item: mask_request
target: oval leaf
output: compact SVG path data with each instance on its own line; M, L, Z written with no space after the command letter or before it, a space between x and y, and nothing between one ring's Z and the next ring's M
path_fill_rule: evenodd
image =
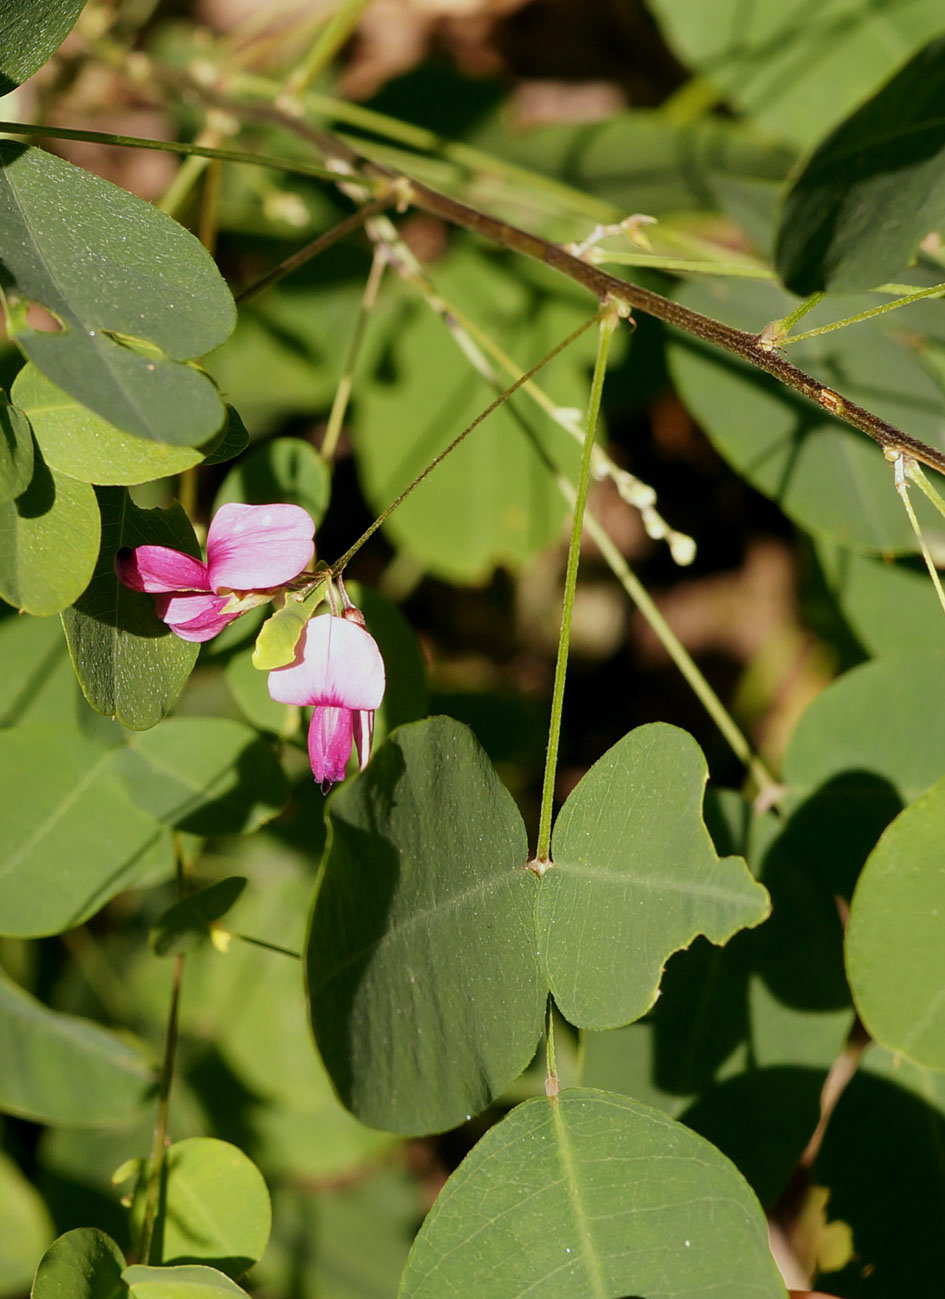
M132 737L128 747L116 756L117 767L133 800L153 816L178 829L201 835L250 833L282 811L289 794L286 778L272 747L247 725L224 718L171 718L152 731Z
M232 330L236 314L232 298L210 255L194 236L154 206L42 150L0 141L0 281L9 307L8 330L23 351L50 380L118 428L144 439L187 446L203 444L221 428L225 411L217 389L205 374L185 362L219 345ZM38 301L59 321L59 332L40 332L27 326L26 306Z
M582 1028L613 1028L639 1018L655 1002L665 961L701 933L720 946L739 929L761 923L769 913L768 893L751 875L742 858L718 858L702 817L702 802L708 771L700 748L685 731L656 722L633 730L594 764L568 798L556 821L552 846L553 867L542 877L537 909L539 946L556 1003L569 1021Z
M445 1129L484 1109L523 1069L535 1050L546 992L536 963L533 913L536 879L523 868L528 851L519 812L469 729L443 717L400 727L379 749L365 772L333 795L329 803L330 840L307 942L307 975L310 1012L319 1050L341 1099L364 1123L398 1132L419 1133Z
M33 476L33 440L29 422L24 413L13 405L0 392L0 504L13 500L27 489Z
M0 1110L41 1123L68 1126L85 1126L117 1122L136 1113L152 1092L156 1076L149 1058L129 1041L88 1020L48 1009L0 973Z
M324 515L330 493L330 476L327 466L310 444L298 437L280 437L255 448L232 469L224 480L214 502L214 512L227 503L265 504L275 501L298 505L309 513L317 525Z
M152 926L149 935L149 944L157 956L174 955L190 950L208 931L211 924L226 914L239 898L247 882L245 877L233 876L217 882L187 896L167 909Z
M149 870L172 872L173 859L168 831L129 799L113 771L114 752L81 736L51 725L39 723L0 732L0 788L16 792L0 825L0 933L28 937L58 933L78 925Z
M25 81L45 63L71 30L85 4L85 0L5 0L0 19L0 96L5 95Z
M513 1299L539 1293L546 1299L657 1295L662 1299L696 1299L713 1291L746 1299L784 1299L784 1286L768 1247L766 1222L754 1195L734 1166L705 1140L651 1108L608 1092L575 1089L562 1091L555 1099L536 1098L516 1108L485 1135L448 1181L417 1236L401 1284L400 1299L467 1299L472 1277L477 1299Z
M13 1161L0 1153L0 1202L4 1207L0 1228L0 1293L7 1297L25 1293L33 1275L37 1259L48 1246L54 1234L50 1217L42 1198Z
M93 573L100 535L100 516L92 487L49 469L35 453L30 487L14 500L0 504L0 596L23 611L42 616L56 613L72 603L85 589Z
M941 780L890 823L865 865L853 897L845 943L847 971L857 1008L871 1036L890 1049L932 1068L945 1069L945 867L941 849L945 832L945 780Z
M210 1264L234 1279L241 1277L261 1257L268 1241L271 1225L271 1208L267 1187L260 1171L237 1147L217 1139L197 1137L172 1144L165 1158L164 1188L150 1257L166 1265L194 1263ZM144 1210L144 1196L138 1196L132 1218L133 1236L139 1231Z
M119 548L150 544L168 546L199 558L199 550L190 521L178 503L166 510L140 510L121 488L100 488L97 493L102 521L102 542L92 581L79 600L61 616L75 671L87 700L99 713L116 718L133 731L151 728L167 714L187 680L198 655L199 645L178 638L156 615L153 596L127 589L115 576L114 563Z
M245 1296L246 1292L223 1273L209 1267L196 1265L171 1267L153 1267L141 1265L135 1265L122 1272L122 1278L132 1299L226 1299L232 1295Z
M80 1228L66 1233L53 1242L39 1263L31 1292L31 1299L105 1299L120 1299L125 1292L121 1276L126 1261L116 1243L103 1232L93 1228Z
M108 485L136 484L178 473L201 462L203 454L194 447L147 441L123 432L55 385L33 363L27 363L19 372L11 390L11 396L28 418L47 465L83 482Z
M911 262L922 239L945 219L945 118L941 109L945 86L945 37L939 37L916 54L885 86L830 133L815 150L786 196L777 239L776 263L780 277L789 289L801 296L828 290L841 292L865 290L893 278Z
M851 546L883 551L916 551L915 537L894 487L890 467L873 441L766 375L693 339L671 339L668 349L669 362L681 399L731 465L805 529ZM916 357L895 339L867 322L852 330L840 330L791 346L790 359L826 384L932 445L943 448L943 391ZM768 284L741 283L720 285L690 284L678 296L686 305L754 332L789 312L796 301ZM928 539L943 538L942 518L916 493L915 509ZM828 303L812 310L803 323L812 327L844 314Z

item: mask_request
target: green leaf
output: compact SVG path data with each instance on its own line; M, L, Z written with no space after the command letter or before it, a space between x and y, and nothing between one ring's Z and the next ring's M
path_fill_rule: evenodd
M249 434L238 411L231 405L227 405L227 422L219 440L210 444L212 448L204 461L207 466L224 462L242 453L249 444Z
M945 773L945 701L941 692L945 653L926 651L901 654L862 665L846 674L816 697L801 718L789 743L783 766L787 794L785 804L799 839L800 858L809 874L828 892L850 897L858 872L887 823Z
M16 500L0 503L0 596L13 605L35 615L46 616L60 611L82 594L92 576L100 535L100 516L92 487L49 469L35 453L30 485Z
M0 1152L0 1201L5 1209L0 1223L0 1294L5 1299L11 1299L25 1292L33 1276L36 1260L48 1246L54 1234L48 1211L39 1193L21 1172L13 1160Z
M565 1017L581 1028L612 1028L639 1018L655 1002L666 959L701 933L723 945L739 929L761 923L770 911L767 891L752 878L741 858L718 859L700 812L708 771L698 744L685 732L660 722L635 729L600 758L572 792L556 820L552 846L553 867L542 878L536 913L539 947L555 1000Z
M134 802L153 816L178 829L201 835L251 833L280 812L289 796L285 775L271 746L248 727L229 718L169 718L157 729L131 737L129 745L117 755L117 767Z
M266 671L292 662L295 656L295 650L304 627L315 610L326 597L326 585L322 582L305 597L287 592L284 605L269 617L261 628L251 655L252 667L259 671Z
M931 1068L945 1069L945 864L941 853L945 827L945 780L939 780L928 792L907 807L888 827L867 861L854 893L846 936L846 967L857 1008L871 1036L889 1049Z
M802 297L830 289L838 292L864 290L892 279L911 262L922 239L945 219L945 120L940 109L945 86L945 37L939 36L915 55L889 82L838 126L816 148L786 196L777 238L776 262L779 275L788 288Z
M384 528L392 540L433 574L458 583L483 583L499 563L517 568L557 535L567 511L547 459L574 475L579 453L577 443L521 395L494 411L390 517ZM497 397L496 389L478 376L437 314L412 299L397 296L375 324L391 340L374 373L359 386L355 440L361 481L370 505L379 513ZM437 269L437 286L448 300L457 302L523 368L530 366L588 317L588 302L569 287L548 286L547 274L529 270L513 276L482 254L464 250L445 259ZM541 373L540 386L561 406L583 409L587 395L587 367L594 341L591 330Z
M211 924L225 915L238 899L247 882L243 876L232 876L194 892L171 906L154 922L149 933L149 944L157 956L174 955L189 951L208 931Z
M710 5L692 5L689 0L650 0L650 5L668 41L682 61L703 75L732 105L781 136L805 146L816 142L830 124L853 109L923 43L942 31L942 13L938 0L917 0L905 5L876 7L870 0L821 0L814 10L805 0L755 0L747 7L738 0L718 0Z
M51 381L124 432L157 442L199 447L218 431L224 419L224 406L212 381L187 361L219 345L231 332L236 314L232 297L208 253L194 236L156 208L102 179L42 151L11 142L0 142L0 281L10 309L7 328L23 351ZM59 332L36 331L26 324L26 305L39 301L59 322Z
M100 713L117 718L131 730L151 728L167 714L187 680L198 655L199 645L178 638L156 615L153 596L130 590L118 581L113 567L118 549L147 544L168 546L199 558L200 552L190 522L179 504L164 510L140 510L126 491L119 488L100 488L97 493L102 521L102 543L92 581L80 599L63 613L62 620L76 673L88 702Z
M0 829L0 933L28 937L59 933L81 923L149 870L173 871L170 835L155 819L132 804L113 771L114 752L79 735L45 723L0 731L0 787L17 793L9 801Z
M224 1274L210 1267L196 1265L171 1267L155 1267L136 1265L125 1269L121 1277L128 1287L131 1299L222 1299L226 1296L238 1295L245 1296L246 1292Z
M275 502L295 504L306 510L318 525L327 509L331 483L327 466L308 442L296 437L280 437L253 449L228 473L217 494L214 504L214 512L227 503L265 504Z
M64 725L71 721L80 697L59 620L12 615L0 620L0 726L7 727L31 721L49 721Z
M435 718L398 728L378 750L365 772L333 794L328 805L330 839L307 942L307 979L310 1013L319 1050L341 1099L364 1123L411 1134L445 1129L482 1110L522 1071L536 1048L546 991L535 958L533 909L537 881L525 866L527 851L524 829L515 805L469 730L448 718Z
M923 563L919 559L894 562L887 558L865 555L819 540L814 547L825 585L856 638L872 656L879 657L906 651L937 648L945 645L945 623L936 594Z
M45 1124L76 1126L115 1123L136 1114L154 1089L155 1075L150 1058L125 1035L118 1035L87 1019L51 1011L0 973L0 1110Z
M94 1228L81 1228L66 1232L49 1247L39 1263L31 1292L31 1299L119 1299L127 1293L121 1275L126 1262L115 1242L103 1232Z
M6 0L0 18L0 96L5 95L24 82L45 63L71 30L85 4L85 0Z
M6 400L5 396L0 391L0 504L13 500L26 490L33 476L33 440L29 422L23 412Z
M123 432L55 385L32 363L27 363L19 372L11 390L11 397L26 414L47 465L82 482L100 484L137 484L178 473L202 461L202 453L195 448L147 441Z
M265 1181L253 1162L235 1146L221 1140L197 1137L174 1143L166 1154L165 1185L151 1255L165 1265L196 1263L212 1265L235 1280L240 1277L263 1255L271 1228L271 1207ZM144 1210L144 1196L138 1196L132 1219L133 1234L139 1230Z
M695 1299L713 1290L750 1299L784 1299L784 1286L768 1247L766 1223L753 1194L736 1169L707 1142L660 1113L624 1097L588 1089L563 1090L555 1099L535 1098L518 1107L487 1132L449 1180L419 1232L401 1282L400 1299L465 1299L473 1277L477 1299L512 1299L539 1292L547 1299L573 1299L577 1296L658 1296L662 1299Z
M805 529L847 545L886 552L915 551L915 537L893 485L892 472L878 447L865 436L774 380L694 339L671 339L667 356L681 399L731 465ZM943 448L943 392L918 359L894 338L867 323L791 345L790 359L826 384L925 441ZM738 284L688 284L678 297L686 305L756 333L791 310L796 301L768 284L742 282ZM932 544L945 537L940 516L915 492L916 512ZM804 327L812 327L842 314L828 301L805 316Z

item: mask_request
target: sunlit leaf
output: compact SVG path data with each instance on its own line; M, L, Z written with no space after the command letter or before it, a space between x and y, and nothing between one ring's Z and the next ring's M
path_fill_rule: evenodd
M449 1299L468 1295L471 1276L480 1299L515 1299L539 1291L549 1299L573 1299L578 1296L658 1296L662 1299L697 1299L713 1289L751 1299L784 1299L784 1286L768 1247L766 1223L754 1196L735 1168L710 1144L657 1111L623 1097L585 1088L525 1102L489 1130L448 1181L419 1233L402 1280L401 1299Z
M210 1267L197 1265L168 1267L156 1267L135 1265L122 1272L122 1279L127 1286L131 1299L222 1299L234 1295L245 1296L246 1292L223 1273Z
M53 1242L40 1261L31 1292L31 1299L109 1299L120 1299L127 1293L120 1277L126 1262L115 1242L103 1232L93 1227L70 1230Z
M565 1017L582 1028L611 1028L642 1016L657 997L662 970L669 956L702 934L723 945L739 929L761 923L770 911L767 891L751 878L743 859L717 857L702 817L702 801L708 772L701 750L686 732L657 722L633 731L604 754L577 785L557 817L552 844L553 867L542 876L537 912L539 948L555 1000Z
M85 0L5 0L0 17L0 96L5 95L26 80L43 65L71 30L85 4Z
M208 253L195 237L158 209L114 185L41 150L10 142L0 142L0 281L9 309L7 328L23 351L51 381L124 432L157 442L198 447L221 428L225 413L219 394L209 378L186 361L218 346L232 330L235 314L232 297ZM38 331L27 324L26 307L37 301L58 321L58 331Z

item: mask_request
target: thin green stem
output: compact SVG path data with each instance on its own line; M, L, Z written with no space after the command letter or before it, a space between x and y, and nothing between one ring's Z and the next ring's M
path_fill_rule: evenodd
M273 943L251 936L233 931L226 931L231 933L233 937L245 943L289 957L296 960L302 960L301 953Z
M925 477L917 463L913 463L909 468L908 476L919 488L938 512L945 517L945 502Z
M237 304L249 301L352 232L360 228L368 221L390 206L393 200L390 195L385 195L363 206L342 221L307 244L260 279L234 296Z
M206 146L188 142L165 141L139 137L42 125L0 121L0 135L23 136L86 141L119 147L161 151L199 158L241 163L307 176L337 184L338 174L330 169L292 159L265 156L246 151ZM368 179L362 182L374 191L388 187Z
M599 326L599 340L589 399L584 443L566 568L561 621L552 698L535 860L539 871L551 865L550 856L553 802L572 617L587 495L591 478L591 462L611 340L619 320L617 310L612 307L604 309Z
M506 401L535 374L579 337L593 324L600 319L600 312L590 317L505 390L440 453L425 468L374 521L348 550L330 567L330 577L336 577L342 573L349 562L394 511L465 439L480 424L496 409Z
M283 92L285 96L294 98L306 89L331 61L350 36L371 0L344 0L315 39L306 56L286 80Z
M936 285L916 290L894 300L819 327L783 339L779 345L786 346L835 331L878 316L923 299L937 297L945 293L945 282Z
M924 538L909 497L906 476L909 471L901 454L894 463L895 481L896 488L904 507L911 526L916 537L940 606L945 614L945 594L935 565Z
M370 272L366 283L341 376L334 397L321 450L321 458L329 465L334 458L351 394L355 372L368 320L375 306L386 263L384 249L378 246L375 250Z
M178 1034L179 1004L184 955L179 953L174 960L171 995L158 1097L158 1108L149 1161L143 1221L138 1246L138 1257L142 1263L149 1264L154 1230L158 1213L167 1139L169 1100L173 1078Z
M773 270L764 266L747 262L718 261L689 259L657 254L614 251L606 249L596 249L590 259L597 265L613 264L683 273L693 273L772 280L777 278Z

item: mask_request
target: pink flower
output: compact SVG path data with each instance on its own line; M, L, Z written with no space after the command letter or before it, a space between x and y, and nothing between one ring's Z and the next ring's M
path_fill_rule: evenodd
M206 564L170 547L146 545L117 553L114 570L121 581L131 589L156 594L156 613L178 636L189 641L204 641L213 637L247 608L232 607L234 594L269 590L283 586L305 569L314 556L314 524L306 511L292 504L252 505L233 503L221 506L208 528Z
M385 688L385 665L375 640L356 622L344 617L328 615L309 620L301 636L294 662L269 672L269 691L272 698L281 703L314 706L308 734L308 751L314 777L326 794L331 785L343 780L353 745L356 749L362 771L370 755L375 710L381 703Z

